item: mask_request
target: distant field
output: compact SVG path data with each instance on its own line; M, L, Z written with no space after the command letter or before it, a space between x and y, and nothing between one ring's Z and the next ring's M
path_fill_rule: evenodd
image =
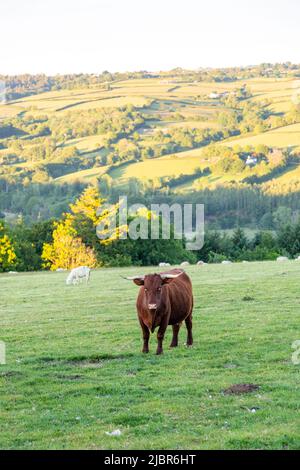
M80 138L76 138L71 140L68 140L64 145L64 147L75 146L81 152L89 152L98 149L103 143L103 141L105 137L105 135L92 135L94 136L89 136Z
M1 275L0 320L1 341L5 341L7 349L7 364L0 367L0 449L176 449L299 449L299 366L292 363L292 343L299 339L299 265L295 260L284 263L271 262L224 265L188 266L187 271L193 282L195 303L193 324L195 345L189 349L185 348L186 333L183 325L179 335L179 348L169 349L171 331L168 327L163 356L155 356L156 335L151 335L150 354L141 354L141 334L135 311L136 285L120 277L137 274L137 268L105 269L92 272L90 285L65 286L66 273L35 273L12 275ZM249 394L227 395L222 392L232 385L243 383L258 385L259 389ZM121 429L121 437L111 437L105 433ZM140 268L139 273L153 272L156 268Z
M267 145L271 147L285 148L290 146L292 147L296 147L300 146L300 123L295 124L279 128L253 136L224 141L221 145L231 146L238 145L244 146L249 145L255 146L261 144Z
M183 174L191 174L197 168L203 166L203 163L199 157L192 157L179 158L176 156L170 156L148 160L141 162L124 165L121 167L117 167L110 172L110 176L114 179L117 179L121 183L130 178L133 177L143 180L144 179L152 179L165 176L169 176Z
M217 122L213 120L201 121L190 121L186 120L188 121L170 121L172 122L164 121L152 121L151 124L152 129L162 130L163 131L167 131L173 128L190 128L199 129L214 128L218 128L220 127Z
M137 107L144 107L147 103L147 99L142 97L138 97L132 96L125 97L119 96L121 97L115 97L96 100L83 102L78 104L79 105L74 106L74 110L79 110L92 109L110 107L120 107L125 106L131 104ZM67 111L70 109L68 108L65 110Z
M69 107L80 109L86 109L107 106L122 106L129 103L142 107L147 101L155 99L174 101L174 105L185 102L184 107L188 108L192 106L203 108L197 101L207 97L212 91L221 92L230 91L244 83L248 85L254 94L253 99L262 100L268 98L280 102L289 102L297 89L297 81L289 79L255 79L238 82L221 83L205 82L182 83L170 80L153 79L139 80L128 80L121 82L112 83L109 90L102 86L81 89L53 91L27 97L16 100L8 106L0 106L0 116L7 113L4 109L10 109L9 113L13 113L33 107L46 112L54 112L63 108L70 109ZM214 108L218 104L216 100L210 100L205 106Z
M214 189L219 185L221 185L225 183L242 181L246 176L242 173L237 174L227 173L222 174L216 174L200 177L202 178L196 178L192 181L176 186L176 191L187 192L193 191L195 188L195 183L199 190L200 186L203 189L207 188Z
M102 175L106 172L107 168L108 167L104 166L103 167L87 169L88 170L83 170L72 173L70 173L55 179L56 182L61 183L71 183L77 181L81 181L81 182L90 184L95 183L98 177Z
M23 110L21 107L16 106L4 105L0 105L0 120L16 116L17 115Z

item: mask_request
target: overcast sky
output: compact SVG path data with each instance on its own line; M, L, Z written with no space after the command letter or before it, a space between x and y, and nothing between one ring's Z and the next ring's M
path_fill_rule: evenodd
M299 32L300 0L112 0L0 0L0 73L36 73L43 72L49 74L79 72L99 73L104 70L115 71L140 70L166 70L176 67L194 68L257 64L263 62L289 61L300 63L300 36Z

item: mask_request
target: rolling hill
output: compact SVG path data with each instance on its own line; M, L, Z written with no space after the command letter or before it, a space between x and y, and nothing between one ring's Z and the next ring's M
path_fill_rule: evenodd
M108 182L114 189L127 190L132 179L162 189L167 185L174 193L191 192L200 189L214 189L223 185L237 183L273 186L278 194L287 192L288 182L298 185L300 170L300 111L297 107L299 82L294 73L282 73L275 77L262 76L249 69L249 76L233 79L222 70L222 79L203 78L183 71L148 75L143 78L134 75L101 83L92 83L80 87L70 84L66 87L35 94L8 101L0 106L0 176L11 182L28 186L32 183L69 184L96 184L106 173ZM270 153L279 150L283 155L276 162L270 158ZM255 163L248 165L247 156Z

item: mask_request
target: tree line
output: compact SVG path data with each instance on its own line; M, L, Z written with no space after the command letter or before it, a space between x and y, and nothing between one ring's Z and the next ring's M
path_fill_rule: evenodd
M217 230L206 230L204 247L197 251L188 251L185 247L185 240L178 240L174 235L174 229L171 224L171 240L160 239L134 240L130 238L120 239L120 233L128 232L128 224L116 228L109 217L119 211L117 202L108 212L104 205L105 201L96 187L89 187L69 206L69 210L62 217L39 222L29 225L20 220L16 223L9 225L0 219L0 271L31 271L45 269L70 269L79 265L87 265L91 267L142 265L156 265L163 261L172 264L178 264L185 260L194 263L200 260L211 263L219 262L225 259L236 261L272 260L281 254L293 258L300 255L300 219L292 223L286 223L286 213L277 212L276 231L259 231L251 238L239 227L231 234ZM99 237L99 225L102 231L107 231L107 237ZM149 220L149 212L144 217Z

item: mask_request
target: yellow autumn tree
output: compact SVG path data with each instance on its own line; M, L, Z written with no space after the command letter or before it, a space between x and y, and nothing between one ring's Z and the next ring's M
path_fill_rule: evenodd
M97 263L96 257L93 249L85 245L80 237L79 238L76 231L72 225L72 220L69 218L55 224L55 228L53 232L53 243L45 243L43 247L42 258L44 261L44 267L53 270L55 270L59 268L70 269L83 265L91 267L95 267Z
M8 270L13 267L16 261L16 256L13 244L8 235L5 228L4 224L0 220L0 272L3 272Z
M119 209L119 203L106 206L106 200L100 197L99 191L96 187L90 186L84 190L81 196L77 199L75 203L70 205L71 214L65 215L72 220L72 224L76 229L76 230L85 235L92 230L94 235L98 237L101 244L108 244L120 237L120 235L128 230L128 226L124 224L120 227L116 222ZM91 238L89 235L87 238Z
M98 211L105 202L105 199L102 199L97 188L93 186L89 186L89 187L85 189L80 197L76 200L74 204L70 204L71 218L74 219L85 219L90 220L95 227L99 222L99 217L97 214Z
M105 200L101 198L98 189L92 186L85 189L81 196L72 204L70 204L70 213L64 214L63 219L55 225L55 229L53 233L53 242L44 244L42 258L44 261L44 267L54 270L59 268L70 269L82 265L93 267L102 263L96 258L96 251L99 258L99 248L100 244L107 244L119 238L120 233L127 230L127 224L119 228L115 222L119 208L119 204L105 206ZM100 237L101 234L105 234L105 238Z

